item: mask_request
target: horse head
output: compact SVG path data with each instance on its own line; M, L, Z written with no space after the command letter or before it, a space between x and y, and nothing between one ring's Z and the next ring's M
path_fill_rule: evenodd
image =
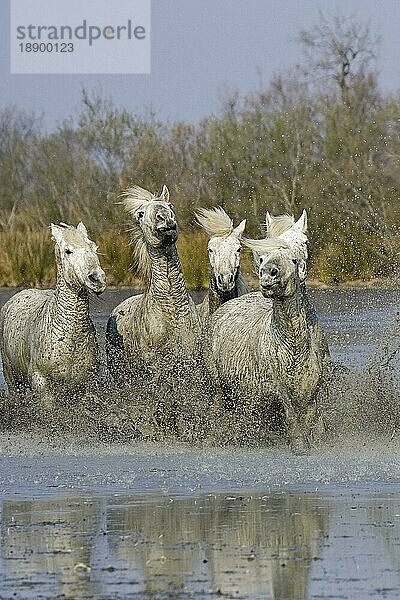
M290 248L280 248L259 256L258 264L260 289L264 297L273 298L287 298L293 296L296 292L299 285L305 280L307 273L306 260L297 257Z
M241 238L245 228L246 223L246 219L242 220L236 228L233 227L233 221L222 208L215 208L213 209L199 209L196 213L196 218L199 224L208 234L210 238L208 244L208 253L211 270L212 279L217 288L217 290L223 294L231 292L235 285L239 273L241 250Z
M167 246L176 242L178 235L178 230L175 215L172 206L169 202L169 189L164 185L161 194L157 196L138 186L134 186L126 190L122 195L125 207L132 216L135 224L139 225L143 238L148 246L156 248Z
M95 243L89 239L85 225L81 221L76 227L61 223L58 225L50 224L52 237L56 244L55 249L58 269L64 280L71 289L78 290L83 288L94 293L99 294L105 290L106 286L106 276L100 265L97 253L97 247Z

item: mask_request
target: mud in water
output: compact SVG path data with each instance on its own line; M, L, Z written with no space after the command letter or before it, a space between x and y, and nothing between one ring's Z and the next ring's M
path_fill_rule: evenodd
M400 598L398 551L400 540L400 473L398 327L397 320L398 295L397 291L312 292L335 361L344 366L331 372L323 398L323 409L328 428L327 438L306 456L292 456L283 437L261 447L247 435L248 444L228 445L234 434L252 427L249 421L211 423L208 401L197 394L199 382L192 379L194 394L187 397L185 409L190 428L175 422L170 428L154 419L154 406L144 394L120 394L104 380L98 406L80 406L78 399L69 399L56 415L37 420L33 404L21 408L3 400L3 430L0 436L0 499L1 521L0 598L269 598L278 599L327 598ZM131 292L111 292L92 311L101 334L111 308ZM133 415L130 399L140 406ZM167 385L172 403L176 400Z

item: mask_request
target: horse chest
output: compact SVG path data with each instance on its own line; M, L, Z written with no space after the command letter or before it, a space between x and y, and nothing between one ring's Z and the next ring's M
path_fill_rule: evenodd
M43 366L48 375L55 379L60 379L72 382L83 379L94 369L97 361L97 351L94 337L89 330L84 332L75 330L74 332L62 332L54 331L49 340L47 348L42 357Z
M312 349L307 346L292 347L281 345L275 347L271 355L271 361L270 366L272 378L276 380L279 386L284 388L291 397L303 398L309 395L311 390L315 388L319 379L319 372L317 366L317 361Z

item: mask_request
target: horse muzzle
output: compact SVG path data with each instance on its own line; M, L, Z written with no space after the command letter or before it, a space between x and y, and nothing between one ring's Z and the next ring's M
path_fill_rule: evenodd
M157 233L162 236L163 239L171 242L175 242L178 237L178 231L176 222L172 221L168 221L167 223L157 226Z
M106 277L105 272L101 269L96 269L90 273L87 278L86 282L86 287L90 290L99 295L105 291L106 287Z
M232 291L235 285L235 275L231 273L229 274L217 274L216 277L216 283L217 287L220 292L225 293Z
M262 275L260 278L260 287L263 297L271 297L278 294L281 289L281 281L280 277L267 275Z

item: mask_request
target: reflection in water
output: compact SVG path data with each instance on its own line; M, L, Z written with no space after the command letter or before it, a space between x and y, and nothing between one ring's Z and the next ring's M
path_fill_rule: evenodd
M228 597L299 599L307 597L310 567L319 554L320 541L327 524L327 507L325 502L312 494L298 493L294 494L270 494L262 497L217 495L181 499L162 495L149 497L126 496L112 497L105 500L80 498L34 501L4 501L2 508L2 537L1 541L0 594L18 590L26 598L45 597L88 598L121 597L125 594L136 594L144 598L185 597L192 593L206 598L218 594Z
M400 597L398 550L400 543L400 508L397 491L392 488L388 491L323 495L317 493L285 491L254 496L242 492L234 495L222 494L180 498L163 494L143 495L118 495L87 499L81 496L31 501L3 501L1 521L0 598L91 598L95 599L122 598L231 598L290 600L329 598Z
M97 587L89 577L92 550L99 531L99 517L101 510L99 503L78 498L36 502L28 501L4 502L2 506L1 567L3 584L6 590L19 590L26 597L35 597L38 590L45 598L57 594L72 598L96 596Z
M247 594L253 597L260 596L280 599L293 598L306 598L310 569L313 559L318 558L321 535L325 528L326 520L326 509L317 498L304 495L278 495L255 499L249 499L245 497L241 500L225 501L219 500L219 510L215 511L210 553L214 584L221 592L230 596ZM248 511L249 503L253 509Z
M368 519L374 531L374 536L379 544L383 546L380 549L380 554L385 556L386 562L394 576L395 584L398 591L400 587L399 551L400 539L400 498L397 492L382 498L377 495L376 502L370 507L368 507L367 512Z

